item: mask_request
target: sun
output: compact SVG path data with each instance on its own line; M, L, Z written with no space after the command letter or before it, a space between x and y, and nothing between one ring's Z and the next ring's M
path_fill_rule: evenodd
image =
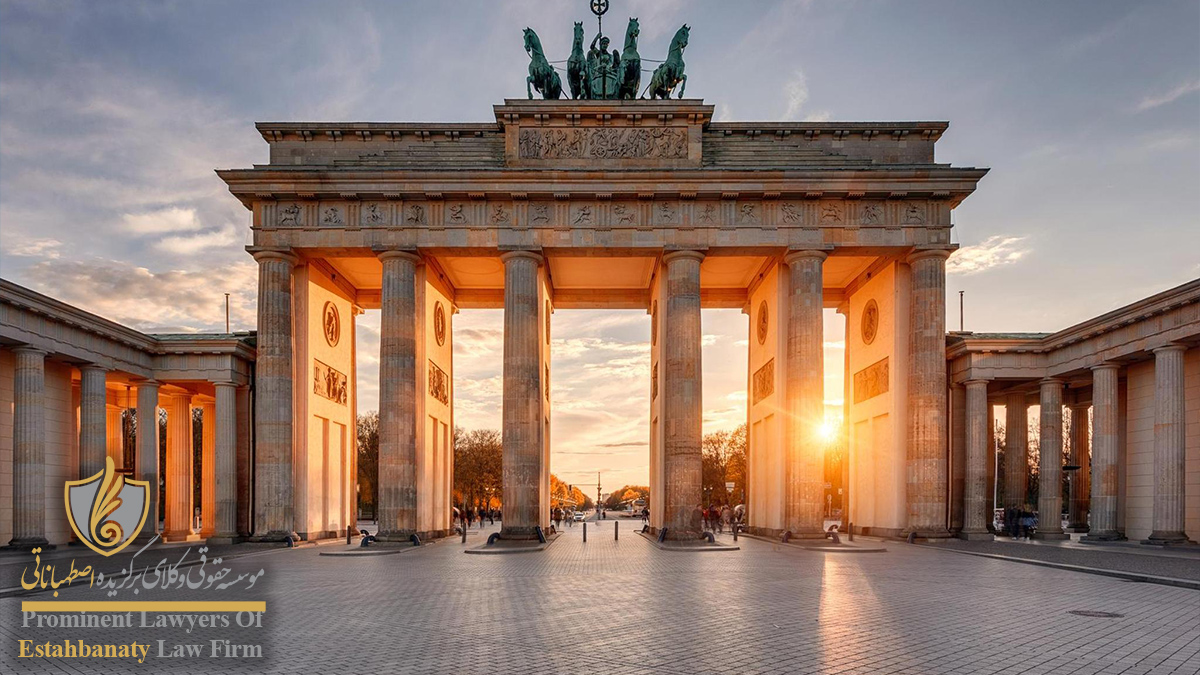
M838 439L840 432L840 426L836 420L827 418L821 422L818 431L818 437L825 443L832 443Z

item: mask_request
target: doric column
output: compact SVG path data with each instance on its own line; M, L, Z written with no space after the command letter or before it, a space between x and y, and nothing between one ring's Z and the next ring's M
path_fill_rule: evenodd
M416 268L421 258L410 252L393 250L379 253L383 268L381 297L380 384L380 412L378 478L379 535L381 539L405 540L416 532L417 522L416 453L416 301L415 288Z
M1088 516L1090 501L1090 478L1089 421L1088 417L1089 405L1071 405L1070 464L1080 468L1072 473L1069 488L1068 522L1070 532L1088 532Z
M250 443L251 433L251 405L250 388L246 386L237 387L236 398L236 449L237 495L237 523L236 530L239 537L246 538L251 534L253 526L251 508L253 495L251 479L251 471L252 459Z
M81 380L80 401L79 478L86 479L105 469L105 460L107 453L106 368L93 364L80 366Z
M1004 454L1005 491L1003 505L1005 509L1024 509L1026 505L1028 478L1028 427L1026 395L1022 393L1009 393L1005 399L1006 416Z
M123 407L119 405L106 404L106 446L107 456L113 458L114 466L118 469L124 468L124 431L122 419Z
M966 465L966 390L963 384L951 383L950 388L950 457L951 461L950 482L950 531L959 532L964 528Z
M538 270L543 261L539 254L528 251L511 251L501 255L505 271L502 437L503 453L503 525L502 536L510 538L531 538L540 522L540 493L542 465L540 344L539 321L539 285Z
M215 399L204 398L200 406L202 412L201 453L201 536L205 538L213 535L215 530L217 482L218 478L215 452L216 432L216 416Z
M186 540L192 533L193 505L193 431L190 393L168 395L166 466L166 519L164 529L164 539L170 541Z
M233 381L214 382L215 391L214 420L214 511L212 539L215 543L231 543L237 538L237 489L238 485L237 464L237 386ZM206 407L206 427L208 422Z
M147 522L138 538L148 538L158 532L161 519L159 460L159 441L158 400L160 383L154 380L145 380L137 384L136 471L137 480L148 481L150 490Z
M1188 540L1184 532L1185 414L1184 345L1171 344L1153 350L1155 357L1154 489L1153 500L1152 533L1145 543L1158 544L1182 543Z
M997 448L995 428L995 416L992 402L989 398L986 404L986 420L987 426L986 449L987 457L986 461L987 467L986 497L987 503L987 526L990 532L994 529L993 515L997 506L998 497L997 492Z
M964 395L965 465L964 496L964 525L960 536L965 539L992 539L987 527L991 517L988 508L988 481L987 450L989 426L988 380L977 379L966 382Z
M1052 378L1047 378L1040 381L1039 418L1039 470L1038 525L1035 537L1041 539L1065 539L1069 538L1062 530L1061 520L1062 458L1062 432L1063 381Z
M924 537L949 537L947 526L947 455L948 451L947 386L945 351L945 262L951 252L946 250L921 250L909 255L907 261L911 269L910 310L910 342L908 358L908 377L907 480L908 530Z
M663 256L665 271L662 289L664 331L663 350L663 381L662 398L664 512L663 527L667 528L667 538L674 540L694 539L702 535L699 518L692 517L702 501L702 394L700 265L705 255L697 251L670 251Z
M788 425L785 488L787 493L785 528L798 537L824 537L823 520L824 449L819 433L824 416L823 303L822 265L828 254L820 250L789 251L784 260L788 268L789 282L786 364L786 399ZM697 297L696 319L699 323L699 306ZM668 335L668 350L672 343ZM697 275L697 294L700 280Z
M45 477L44 365L47 352L30 346L20 346L12 350L15 356L13 422L13 537L8 545L14 548L49 547L45 535L45 511L47 496ZM61 498L61 489L51 492L57 498Z
M294 529L293 510L293 339L292 276L297 260L293 254L280 251L260 251L253 254L259 266L258 320L255 395L256 405L255 426L255 540L276 541L285 539Z
M1119 426L1118 403L1118 365L1105 363L1092 368L1093 376L1093 445L1091 471L1091 525L1089 533L1083 538L1091 540L1116 540L1125 538L1116 530L1117 520Z

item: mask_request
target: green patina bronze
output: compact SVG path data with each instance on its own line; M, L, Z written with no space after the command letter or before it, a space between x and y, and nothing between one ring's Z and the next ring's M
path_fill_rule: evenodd
M610 39L598 31L586 53L583 46L585 33L583 22L575 22L571 55L565 62L570 98L605 100L617 99L630 100L638 98L641 81L641 59L637 47L640 28L638 18L630 18L626 29L623 51L609 50ZM690 28L685 24L676 33L671 43L667 59L655 69L648 90L649 98L668 98L678 85L679 91L678 97L682 99L687 78L684 69L683 52L687 45ZM524 32L525 48L531 59L527 81L527 95L532 99L534 88L546 99L558 99L562 94L562 84L558 73L546 58L539 38L531 28L525 28Z

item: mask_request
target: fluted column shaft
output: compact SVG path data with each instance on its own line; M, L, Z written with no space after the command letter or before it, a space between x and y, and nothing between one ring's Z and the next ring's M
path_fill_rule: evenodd
M785 526L795 536L823 536L823 519L824 449L819 431L824 419L823 302L822 271L826 253L819 250L791 251L785 258L789 275L787 342L786 396L789 446L786 456L786 491L787 496Z
M1088 515L1090 503L1090 486L1091 480L1089 438L1089 419L1088 415L1089 405L1075 405L1071 406L1070 463L1080 468L1073 472L1069 487L1068 523L1071 530L1077 532L1088 532Z
M206 538L214 534L215 530L217 481L218 477L216 467L215 446L217 430L215 400L204 400L200 407L202 412L201 457L201 535Z
M543 262L541 255L527 251L513 251L501 255L505 271L502 435L503 457L503 536L507 538L529 538L540 523L541 476L543 465L541 394L539 312L539 267Z
M159 382L151 380L139 382L137 389L136 468L137 479L149 482L149 502L147 522L139 537L150 536L158 532L161 519L159 462L159 435L158 412Z
M254 254L259 266L258 321L256 366L255 465L255 539L268 541L285 539L294 529L293 480L293 340L292 275L297 259L289 253L277 251L261 251Z
M1039 417L1039 485L1037 538L1067 538L1063 532L1061 523L1063 438L1062 419L1063 381L1048 377L1040 382Z
M215 505L214 536L225 539L233 539L237 533L237 489L238 485L237 466L237 385L232 382L216 382L215 386L214 465L214 499Z
M1117 529L1118 466L1119 436L1118 387L1118 366L1114 364L1103 364L1093 368L1093 438L1091 488L1091 526L1089 534L1084 538L1098 540L1114 540L1123 538Z
M951 467L950 476L950 529L953 533L963 531L964 525L966 502L965 493L966 471L966 390L964 385L952 383L950 387L950 460Z
M907 484L908 530L924 537L947 537L947 454L948 450L947 385L945 353L945 262L951 252L943 250L926 250L912 253L907 260L911 270L910 339L908 362L908 396L909 414L907 428Z
M85 365L80 367L81 378L80 393L79 479L86 479L105 469L105 461L107 454L107 414L106 381L107 371L102 367L95 365Z
M1186 346L1172 344L1153 350L1155 362L1154 486L1152 528L1149 543L1179 543L1187 540L1184 531L1185 420L1184 357Z
M671 251L663 256L664 272L662 290L664 338L662 348L663 378L662 401L664 513L662 524L669 539L681 540L698 538L702 533L702 525L694 514L702 502L702 404L700 266L704 254L696 251Z
M965 469L964 492L964 535L986 535L990 515L988 511L988 481L987 450L989 427L988 380L970 380L965 385Z
M49 545L45 535L45 509L47 498L45 475L44 365L47 351L25 346L13 349L15 360L13 418L13 536L8 546L24 548Z
M113 459L114 467L119 469L124 468L124 430L122 420L123 407L117 405L106 405L106 450L107 456Z
M1003 503L1004 509L1024 509L1026 505L1028 478L1028 411L1025 393L1010 393L1005 398L1006 417L1004 451L1005 490Z
M386 251L378 254L383 266L381 298L380 383L379 474L379 532L382 539L405 539L417 531L416 447L416 301L415 289L416 269L421 258L406 251Z
M168 404L166 463L166 518L163 538L173 541L183 540L192 534L193 502L193 430L191 408L191 394L170 394Z

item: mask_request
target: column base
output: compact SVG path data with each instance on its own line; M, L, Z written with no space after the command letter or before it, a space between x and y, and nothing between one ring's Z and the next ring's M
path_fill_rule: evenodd
M1151 533L1148 539L1142 541L1141 544L1164 546L1186 544L1193 544L1183 532L1178 531L1162 532L1156 531Z
M957 534L957 538L967 541L994 541L994 536L991 532L983 531L962 531Z
M173 533L164 533L162 538L164 542L170 543L189 542L198 542L204 539L198 534L191 532L175 532Z
M239 535L231 534L215 534L207 538L207 544L212 545L231 545L241 543L246 540Z
M4 551L22 551L29 552L34 548L41 548L43 551L54 550L57 546L49 544L48 540L43 537L37 537L35 538L13 538L7 545L0 549Z
M917 539L947 539L953 536L947 528L932 528L928 529L916 528L907 528L901 532L901 537L906 538L912 534Z
M293 536L292 532L273 530L266 533L253 535L246 540L253 543L285 542L288 538Z
M1031 539L1038 540L1055 541L1068 540L1070 539L1070 535L1064 532L1036 532L1031 535Z
M500 533L500 538L504 540L538 540L536 529L537 526L520 526L502 527Z
M410 542L413 535L419 533L415 530L394 530L392 531L381 531L376 536L376 541L387 542Z
M1086 533L1090 531L1090 527L1086 525L1079 525L1070 525L1063 531L1070 533Z
M1113 531L1108 532L1091 532L1081 538L1081 541L1086 542L1104 542L1123 541L1127 538L1119 532Z

